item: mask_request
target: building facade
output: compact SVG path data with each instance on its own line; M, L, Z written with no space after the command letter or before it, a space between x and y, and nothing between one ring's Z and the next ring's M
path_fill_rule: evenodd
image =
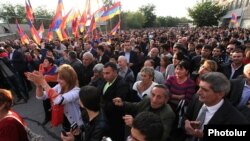
M208 2L206 1L216 2L220 5L227 9L227 13L223 16L221 17L220 22L220 26L229 27L236 27L234 26L245 28L250 28L250 0L201 0L201 2ZM236 17L236 24L231 22L232 17L233 13Z

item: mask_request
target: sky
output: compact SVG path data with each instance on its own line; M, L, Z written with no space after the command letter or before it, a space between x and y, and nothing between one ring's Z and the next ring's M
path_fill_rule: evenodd
M155 5L155 14L158 16L162 16L183 17L188 17L188 15L187 8L192 7L196 4L198 0L121 0L122 8L123 11L135 11L139 9L142 5L153 4ZM54 10L56 9L57 4L58 0L30 0L32 7L44 6L49 9ZM73 7L80 9L80 10L84 8L84 5L86 0L63 0L65 11L65 13L71 9ZM25 4L25 0L1 0L0 3L4 3L9 2L15 4ZM98 6L97 0L91 0L91 3L92 1L97 8ZM99 5L101 5L103 0L99 0Z

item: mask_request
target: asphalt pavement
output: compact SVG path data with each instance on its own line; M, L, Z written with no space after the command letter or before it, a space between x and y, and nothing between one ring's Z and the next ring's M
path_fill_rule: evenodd
M42 102L41 100L36 99L35 94L35 90L33 89L29 94L30 97L27 103L20 103L16 104L13 106L13 110L20 114L24 119L27 123L29 128L34 132L43 136L44 136L44 141L60 141L60 136L61 126L56 127L52 127L50 123L50 122L43 126L41 124L44 119L44 112Z

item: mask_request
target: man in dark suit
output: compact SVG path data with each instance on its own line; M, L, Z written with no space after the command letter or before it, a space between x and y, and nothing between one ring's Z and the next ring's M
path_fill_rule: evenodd
M243 60L244 54L242 50L240 49L236 49L234 50L233 50L231 54L232 58L232 62L223 66L222 68L222 72L225 74L228 79L234 79L238 77L243 74L243 67L244 69Z
M23 98L19 98L18 96L17 102L18 102L23 99L25 103L29 97L29 93L28 91L32 89L31 83L27 80L24 74L27 70L28 71L27 65L23 54L18 50L11 47L13 46L9 45L6 45L5 47L9 54L9 59L11 63L12 66L16 72L14 72L18 78L19 81L20 79L20 84L23 89L23 94L24 92Z
M190 135L185 139L188 140L195 141L199 139L200 141L203 140L203 125L232 125L247 124L249 123L245 117L227 100L224 98L230 89L230 83L228 79L221 73L217 72L210 72L201 76L201 79L199 85L199 89L189 105L184 119L185 125L185 130L187 135Z
M107 64L105 63L109 62L109 58L106 54L105 51L104 46L100 45L97 47L97 52L98 56L97 61L98 63Z
M69 60L70 64L74 69L77 75L78 79L79 87L80 87L84 86L84 82L82 78L83 78L83 72L84 74L83 69L83 65L81 60L77 58L77 53L75 51L71 51L67 54L69 55Z
M102 96L101 94L102 99L101 104L102 102L102 108L103 108L109 122L110 128L110 137L115 141L124 141L125 137L125 126L124 122L122 118L124 115L124 109L120 107L115 106L113 102L113 98L119 97L123 100L126 101L129 96L128 97L129 91L129 86L118 74L118 70L116 64L109 62L104 65L103 72L103 76L106 81L104 85L101 90Z
M136 67L139 67L137 61L138 63L137 58L137 56L136 51L135 53L132 49L132 47L129 40L126 40L123 45L124 45L124 51L122 52L120 52L119 56L125 56L125 58L126 58L128 62L128 66L131 68L134 73L135 77L137 74L135 74L135 71L139 69Z
M231 87L230 92L228 96L228 97L230 101L239 111L243 113L248 120L249 122L250 120L250 64L248 64L244 66L244 75L246 78L235 79L231 80Z
M96 59L97 57L97 51L94 49L91 41L87 41L84 45L84 52L90 52Z

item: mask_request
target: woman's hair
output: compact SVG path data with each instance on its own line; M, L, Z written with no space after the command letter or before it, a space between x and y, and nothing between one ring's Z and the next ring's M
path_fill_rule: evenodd
M170 63L170 61L168 57L164 55L164 56L161 57L161 58L165 63L165 64L167 67Z
M54 59L51 57L45 57L45 59L47 59L49 63L50 64L54 65Z
M177 67L183 68L190 72L190 63L188 61L184 60L180 61L176 66Z
M201 65L204 65L206 63L208 65L211 72L216 72L218 68L218 67L217 63L213 60L205 60L203 64Z
M4 109L5 110L7 111L10 110L11 107L13 103L13 97L11 93L11 91L3 89L0 89L0 105L1 107L4 103L5 104Z
M140 72L143 73L147 74L152 78L154 78L154 69L151 67L143 67Z
M67 64L65 64L61 65L58 69L58 77L61 79L65 80L68 86L66 90L66 91L65 90L65 88L62 88L62 92L65 92L69 91L70 90L74 88L74 87L78 85L78 80L77 75L75 71L71 66Z
M179 52L175 53L177 59L179 60L183 60L184 58L184 54L182 52Z

